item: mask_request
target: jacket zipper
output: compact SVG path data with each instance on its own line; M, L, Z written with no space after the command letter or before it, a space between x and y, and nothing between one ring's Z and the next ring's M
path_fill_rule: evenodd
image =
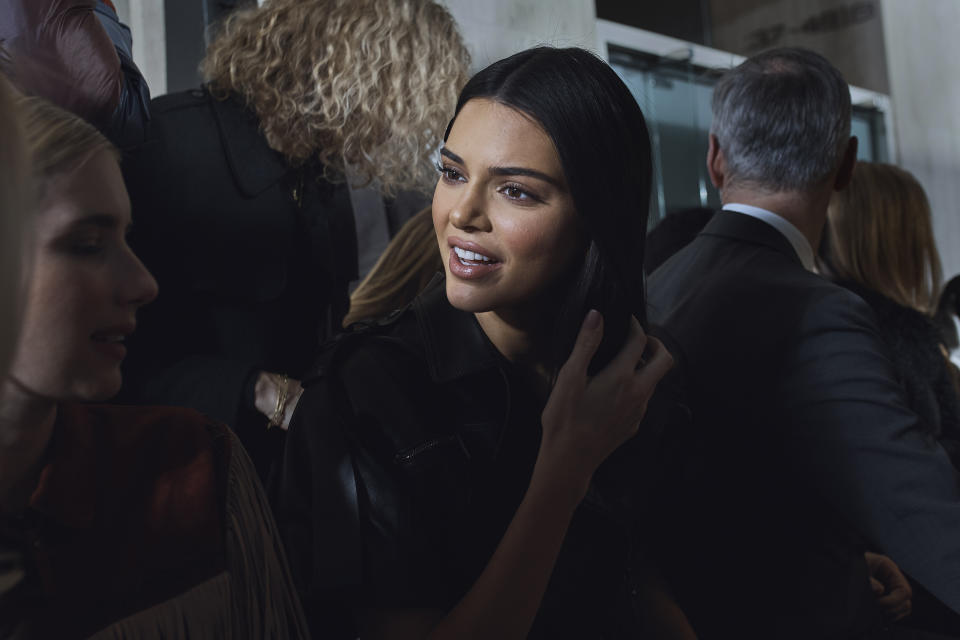
M447 436L442 438L433 439L409 449L399 452L395 456L395 462L401 464L405 464L409 462L414 458L423 453L431 450L442 444L456 439L456 436Z

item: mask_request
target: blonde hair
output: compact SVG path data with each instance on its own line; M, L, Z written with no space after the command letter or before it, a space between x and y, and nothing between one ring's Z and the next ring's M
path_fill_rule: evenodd
M0 245L0 362L0 372L7 372L12 357L23 311L24 281L30 266L30 256L24 254L22 247L26 245L32 229L28 216L33 213L51 178L74 169L100 150L109 150L120 160L117 150L98 130L78 117L40 98L19 96L0 75Z
M351 295L349 312L343 321L344 328L357 321L376 319L412 301L423 289L437 272L444 268L439 250L429 207L419 212L406 223L389 244L373 268Z
M401 189L429 190L437 179L431 158L456 104L458 93L468 76L469 55L449 11L431 0L268 0L263 6L234 13L209 48L200 68L212 92L223 99L231 92L239 95L256 113L268 144L295 165L314 157L334 172L326 177L337 178L346 163L363 181L377 180L386 194Z
M922 187L910 173L892 165L863 162L856 165L850 185L843 191L835 193L828 208L829 242L829 265L837 279L852 281L882 294L901 305L929 313L935 309L942 282L942 269L933 234L930 206Z
M23 125L31 160L31 173L40 195L50 179L58 175L70 172L99 151L109 151L119 162L120 156L118 150L101 132L78 116L63 109L39 97L28 97L19 99L17 106Z
M5 375L9 368L19 331L23 304L23 290L22 283L24 266L22 248L27 232L27 219L30 203L28 195L29 163L22 127L15 106L14 90L4 77L0 74L0 375Z

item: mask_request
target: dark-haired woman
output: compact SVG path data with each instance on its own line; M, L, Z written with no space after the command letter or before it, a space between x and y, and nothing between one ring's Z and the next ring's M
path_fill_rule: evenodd
M649 142L643 116L628 90L607 65L584 50L540 48L519 53L482 70L464 88L446 135L432 211L445 274L402 312L346 335L328 348L306 388L291 426L278 485L274 487L276 513L314 632L331 630L329 612L351 610L362 638L634 638L640 554L637 514L654 437L645 415L656 385L673 363L663 344L645 334L642 258L650 182Z

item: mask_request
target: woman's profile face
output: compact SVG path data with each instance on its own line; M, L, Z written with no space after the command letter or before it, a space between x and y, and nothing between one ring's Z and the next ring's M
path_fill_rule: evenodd
M455 308L472 312L518 310L538 303L583 249L575 207L553 142L539 125L519 111L487 99L472 99L464 105L457 116L441 154L441 173L432 204L434 225L445 266L447 298Z
M158 285L126 244L125 235L130 222L130 204L116 159L107 151L99 151L74 170L51 179L42 198L27 255L32 259L23 326L11 372L14 379L32 393L53 400L105 400L119 391L121 380L120 365L127 351L122 340L134 330L136 309L156 297Z

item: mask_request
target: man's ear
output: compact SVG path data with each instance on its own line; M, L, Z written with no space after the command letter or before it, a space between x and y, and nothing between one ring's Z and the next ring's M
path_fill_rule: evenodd
M711 133L709 137L708 147L706 161L707 169L711 182L716 189L722 190L724 183L726 171L726 160L715 135Z
M833 188L836 192L845 189L851 181L854 168L856 164L858 147L858 140L856 136L851 136L838 169Z

